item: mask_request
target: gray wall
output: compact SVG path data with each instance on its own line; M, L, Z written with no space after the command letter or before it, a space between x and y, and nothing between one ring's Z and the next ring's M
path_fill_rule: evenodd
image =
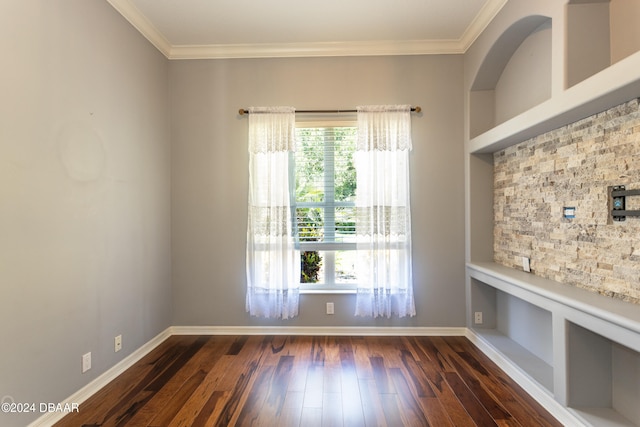
M172 240L174 325L250 326L255 325L319 326L464 326L464 224L462 55L445 56L321 58L178 61L170 63L172 101ZM245 312L245 255L248 181L247 118L238 116L238 109L251 106L290 105L302 109L345 108L363 104L398 104L421 105L423 113L412 118L414 146L411 158L412 213L414 276L417 316L409 319L375 320L353 317L355 295L302 295L299 318L283 322L252 318ZM324 314L325 301L335 301L336 315Z
M0 2L0 37L3 55L0 71L0 322L3 328L0 356L0 397L10 396L17 402L60 402L171 325L170 244L170 174L168 61L133 29L107 2L79 0L4 0ZM40 413L22 416L0 413L0 426L25 425ZM92 351L93 369L81 375L81 354ZM113 341L116 334L123 334L123 351L114 354Z
M0 1L0 40L5 40L0 92L0 319L4 328L3 349L0 353L0 397L10 396L17 402L57 402L65 399L171 325L410 326L464 326L463 128L462 56L441 56L183 61L170 63L105 2L78 0ZM411 155L414 273L418 316L409 319L373 320L353 317L354 295L303 295L300 317L286 323L252 318L244 311L246 218L248 180L247 119L236 115L239 108L254 105L291 105L301 108L332 108L381 103L408 103L422 106L424 113L413 116L414 149ZM20 416L0 414L1 426L25 425L39 414ZM94 368L81 375L81 354L91 351ZM324 316L324 301L336 302L336 316ZM114 354L113 337L122 333L125 348Z

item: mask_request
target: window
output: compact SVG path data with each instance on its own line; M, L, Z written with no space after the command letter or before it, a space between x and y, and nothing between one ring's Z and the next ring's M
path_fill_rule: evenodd
M295 187L292 204L295 214L296 243L301 253L301 272L300 277L301 289L312 290L340 290L355 289L357 280L356 259L355 214L356 174L353 157L356 145L357 129L355 125L347 126L343 123L339 125L298 124L296 131L296 151L292 154L291 171L295 178L290 181Z

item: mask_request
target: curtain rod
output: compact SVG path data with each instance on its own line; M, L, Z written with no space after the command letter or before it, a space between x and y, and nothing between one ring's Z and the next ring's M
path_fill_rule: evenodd
M335 110L296 110L295 113L315 113L322 114L343 113L355 113L358 111L354 109L347 109L343 110L337 109ZM251 113L247 109L240 109L238 112L240 116ZM410 107L412 112L420 113L421 109L420 105L415 107Z

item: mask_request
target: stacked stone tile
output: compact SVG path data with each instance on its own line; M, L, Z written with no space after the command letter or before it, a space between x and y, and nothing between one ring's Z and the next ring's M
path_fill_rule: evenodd
M608 191L609 186L625 185L627 189L640 189L640 104L636 99L574 123L528 140L494 154L494 256L496 262L510 267L522 269L522 256L530 257L533 274L640 305L640 217L629 217L623 222L611 221ZM627 197L627 209L640 209L640 196ZM568 219L563 217L563 207L576 207L575 219Z

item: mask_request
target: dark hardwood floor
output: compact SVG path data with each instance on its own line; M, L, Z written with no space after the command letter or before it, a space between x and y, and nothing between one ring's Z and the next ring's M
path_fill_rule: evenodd
M561 426L556 420L464 337L360 337L280 336L172 336L137 363L81 405L79 411L64 418L55 426L248 426L409 426Z

